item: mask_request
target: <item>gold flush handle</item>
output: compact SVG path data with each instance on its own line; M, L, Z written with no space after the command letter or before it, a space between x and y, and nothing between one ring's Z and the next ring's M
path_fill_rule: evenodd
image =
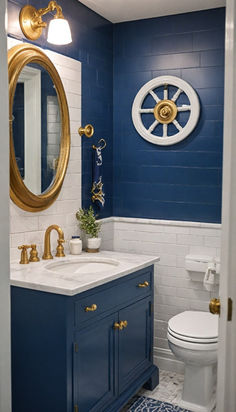
M97 310L97 305L95 304L90 305L92 306L88 306L85 308L85 312L92 312Z
M140 288L145 288L149 286L149 282L147 281L142 282L144 283L139 283L138 286Z
M94 128L91 124L87 124L84 128L82 127L81 126L78 130L79 135L82 136L83 136L84 133L86 137L91 138L93 136L94 132Z
M220 312L220 299L214 298L212 300L211 298L209 305L209 309L212 314L218 314L219 316Z

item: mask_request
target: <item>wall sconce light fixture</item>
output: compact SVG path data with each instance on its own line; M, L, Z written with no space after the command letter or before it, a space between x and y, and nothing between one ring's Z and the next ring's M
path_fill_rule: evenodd
M43 28L47 27L47 23L42 21L42 16L52 11L56 10L56 14L49 24L47 41L53 44L61 45L70 43L72 42L71 31L68 22L64 17L62 12L62 8L54 1L50 1L47 7L43 8L37 10L36 8L30 5L26 5L21 9L19 18L21 29L26 38L33 40L37 40L41 36Z

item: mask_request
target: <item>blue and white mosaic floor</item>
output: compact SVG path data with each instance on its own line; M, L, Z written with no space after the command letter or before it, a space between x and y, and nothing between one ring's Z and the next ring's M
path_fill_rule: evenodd
M191 412L186 410L179 407L179 406L149 398L147 398L143 396L142 396L138 398L137 399L128 410L130 412Z

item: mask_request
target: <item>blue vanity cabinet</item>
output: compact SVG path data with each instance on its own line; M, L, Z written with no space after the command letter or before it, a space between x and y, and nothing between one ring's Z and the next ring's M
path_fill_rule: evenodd
M122 393L125 389L131 385L133 381L152 365L152 346L151 331L152 309L152 301L149 297L122 309L119 313L119 320L127 320L127 326L123 330L119 331L119 393Z
M75 397L74 404L77 405L80 412L95 411L102 411L105 405L110 403L116 398L115 387L115 366L114 362L115 356L117 336L114 332L113 326L118 319L117 313L97 319L95 322L90 322L83 328L75 333L75 341L74 366L73 370L74 380L74 393Z
M73 296L67 296L11 286L12 315L12 394L13 412L118 412L127 401L144 385L152 390L158 383L158 369L153 364L153 266L146 268ZM96 310L86 310L95 306ZM124 327L117 328L123 322Z

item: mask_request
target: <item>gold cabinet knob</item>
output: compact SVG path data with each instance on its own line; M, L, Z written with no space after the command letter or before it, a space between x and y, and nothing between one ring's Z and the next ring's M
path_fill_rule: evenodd
M210 300L209 307L209 311L213 314L218 314L219 316L220 312L220 299L214 298Z
M117 329L121 330L120 327L120 323L119 322L115 322L113 326L113 327L116 331Z
M120 325L122 331L123 328L126 328L128 324L127 320L123 321L120 321Z
M128 323L126 319L125 321L115 322L113 326L113 327L116 331L116 329L122 330L128 326Z
M97 305L95 304L93 304L90 306L85 307L85 312L89 312L92 311L92 312L97 310Z
M80 127L78 130L79 135L82 136L83 136L84 133L86 137L91 138L93 136L94 132L94 127L90 124L88 124L84 127Z
M140 288L145 288L149 286L149 282L147 281L142 282L144 283L139 283L138 286Z

